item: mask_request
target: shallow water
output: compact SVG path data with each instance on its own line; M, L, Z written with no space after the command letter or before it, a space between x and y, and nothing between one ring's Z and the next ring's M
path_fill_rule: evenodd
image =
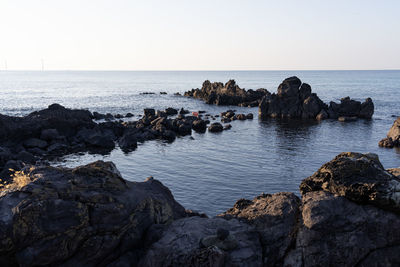
M208 133L202 134L194 133L190 136L179 138L174 142L151 141L141 144L136 151L125 154L117 148L108 155L71 155L53 164L73 167L99 159L114 161L125 179L141 182L150 175L160 180L171 189L176 199L185 207L214 215L227 209L239 198L252 198L263 192L270 193L281 191L297 192L300 181L314 172L324 163L342 151L370 152L377 153L385 167L400 167L400 150L379 148L376 143L386 135L395 118L391 115L400 115L399 97L400 87L400 71L260 71L226 72L218 71L213 72L0 72L0 113L22 115L57 102L71 108L87 108L92 111L118 113L131 112L138 116L146 106L161 109L169 107L203 110L215 115L230 108L246 113L252 112L255 116L254 120L232 122L232 129L218 134ZM207 105L198 100L175 96L171 93L184 91L197 87L206 79L225 82L234 78L241 87L256 89L262 87L274 92L279 83L285 78L295 75L309 84L325 103L346 96L361 100L370 96L375 104L375 113L372 121L361 120L347 124L328 120L320 123L313 121L257 120L257 108L223 107ZM140 95L140 92L155 91L156 95ZM169 95L159 95L159 91L166 91Z

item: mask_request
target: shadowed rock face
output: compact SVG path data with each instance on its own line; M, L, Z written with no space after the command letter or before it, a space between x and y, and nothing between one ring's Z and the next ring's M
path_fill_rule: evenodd
M300 199L292 193L283 192L274 194L264 194L257 197L251 201L247 200L241 200L237 201L234 207L219 216L227 219L231 219L235 218L254 226L260 237L263 253L263 264L266 266L276 266L282 264L286 252L296 239L296 228L299 217L299 211Z
M400 262L398 254L400 250L400 217L395 214L370 205L360 205L345 198L323 191L312 191L304 194L302 198L302 211L295 246L288 252L284 262L284 266L379 266L398 266Z
M138 266L262 266L262 253L258 235L251 226L236 220L225 220L221 218L209 218L191 217L176 221L169 226L164 232L159 240L151 246L147 253ZM231 237L236 241L238 245L235 249L229 250L224 250L215 246L204 247L200 245L200 239L215 235L218 228L229 230Z
M379 141L378 145L382 147L389 147L387 148L399 147L400 145L400 117L394 121L394 122L392 126L387 134L387 137Z
M333 119L339 119L342 121L350 121L355 119L353 118L361 118L370 119L374 112L374 105L371 99L367 98L364 103L354 100L352 100L348 97L342 98L340 104L331 101L329 106L321 101L315 93L312 93L311 86L306 83L302 83L300 79L294 76L286 79L279 85L276 94L266 94L261 101L259 105L259 113L260 117L287 118L316 119L321 120L330 118Z
M218 82L211 83L210 81L206 80L203 84L201 89L193 89L190 91L185 92L185 96L191 97L203 100L208 104L225 105L248 106L254 107L258 106L259 102L264 95L268 94L268 91L264 89L251 90L247 90L242 89L238 86L234 80L230 80L225 84Z
M19 265L25 266L44 265L57 265L61 264L83 266L91 266L106 265L128 251L133 252L142 245L141 241L146 230L153 224L164 224L185 216L185 211L174 199L169 190L156 180L149 179L145 182L139 183L128 182L122 178L113 163L100 161L73 169L63 169L48 167L34 167L16 175L14 183L7 186L0 191L0 211L1 215L0 226L0 262L2 266Z

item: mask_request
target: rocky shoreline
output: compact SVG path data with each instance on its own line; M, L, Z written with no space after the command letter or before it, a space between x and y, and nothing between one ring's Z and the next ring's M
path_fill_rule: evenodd
M118 146L126 153L135 150L139 142L158 139L172 142L179 136L190 135L194 131L199 133L210 132L219 132L230 129L231 125L214 122L219 115L206 114L204 111L194 112L192 116L188 110L169 108L163 111L157 111L153 109L145 109L142 117L138 120L133 120L133 114L129 113L124 116L120 114L102 114L85 110L68 109L58 104L52 104L46 109L34 112L23 117L14 117L0 114L0 176L2 180L0 184L7 183L10 179L11 170L21 170L25 164L33 164L67 155L72 153L85 152L104 154L108 153ZM248 114L247 118L253 117Z
M216 82L212 83L208 80L204 82L201 89L195 89L185 92L184 96L191 97L203 100L206 104L225 105L231 105L251 107L259 106L259 113L260 117L309 119L325 120L323 119L336 119L343 122L353 121L359 118L366 119L371 119L374 112L374 105L371 98L367 98L363 103L346 97L342 98L340 103L336 103L332 101L327 105L313 92L310 85L301 81L298 77L293 76L286 79L278 86L277 93L271 93L267 90L263 88L255 90L244 90L239 87L233 79L224 84L220 82Z
M2 266L37 266L41 265L86 266L398 266L400 259L397 253L400 249L400 169L385 170L375 154L348 153L340 154L302 182L300 186L301 198L292 193L262 194L252 200L239 199L231 209L213 218L187 210L175 201L170 191L158 181L150 177L144 182L130 182L123 179L113 163L100 161L72 169L43 166L27 166L21 171L13 173L14 182L0 188L1 224L0 262Z
M168 108L164 110L146 109L137 121L132 113L115 115L65 108L57 103L23 117L13 117L0 114L0 223L0 266L246 266L399 266L400 244L400 168L384 169L377 155L348 152L340 154L300 183L300 196L290 192L259 195L252 200L240 199L228 210L212 218L196 211L187 210L175 200L170 190L151 176L143 182L130 182L124 179L112 162L98 161L71 169L48 166L47 160L78 152L108 153L117 146L126 153L135 150L139 142L157 139L172 142L179 136L191 135L192 131L214 133L231 129L231 121L253 120L253 113L245 114L230 110L214 115L201 111L190 112L184 109ZM345 97L340 104L331 102L329 106L321 101L308 84L303 83L295 76L283 81L275 95L264 89L244 91L231 80L226 84L205 82L201 88L184 95L204 99L211 104L224 105L259 106L259 117L315 119L337 119L341 121L351 121L359 118L370 119L375 111L371 98L362 103ZM387 136L378 145L388 147L400 146L400 117L394 123Z

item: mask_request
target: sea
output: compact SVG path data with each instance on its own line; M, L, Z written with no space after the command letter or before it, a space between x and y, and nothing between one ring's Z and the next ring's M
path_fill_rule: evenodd
M171 190L176 200L186 208L214 216L232 207L237 199L252 199L262 193L273 193L283 191L293 192L298 195L301 181L315 172L321 165L335 157L338 153L346 151L377 153L385 168L400 167L400 149L378 148L378 141L385 137L393 122L400 113L400 70L380 71L0 71L0 114L22 116L44 108L53 103L58 103L69 108L87 109L93 112L120 114L133 113L137 120L145 108L164 109L168 107L183 108L193 111L204 110L213 115L233 108L240 113L254 113L254 120L232 122L232 129L221 133L194 133L190 136L178 137L172 144L159 140L143 142L134 152L124 153L118 148L106 155L97 155L84 153L69 155L50 163L56 166L73 167L97 160L113 161L125 179L140 182L151 176L159 180ZM258 118L258 108L208 105L199 100L173 95L195 88L201 88L203 80L225 82L233 78L241 88L250 89L265 88L274 93L281 81L290 76L296 76L312 86L312 90L325 102L337 101L346 96L362 101L371 96L375 105L375 112L372 120L361 120L345 123L333 120L317 121L280 120L272 119L262 120ZM156 94L142 94L150 91Z

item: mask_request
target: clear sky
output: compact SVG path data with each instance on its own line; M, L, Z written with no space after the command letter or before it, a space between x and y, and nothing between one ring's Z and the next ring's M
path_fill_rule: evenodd
M175 0L108 0L0 0L0 70L4 69L6 61L9 69L41 70L41 58L47 70L307 70L330 69L400 69L400 0L376 0L295 0L258 1L254 0L192 0L181 1Z

